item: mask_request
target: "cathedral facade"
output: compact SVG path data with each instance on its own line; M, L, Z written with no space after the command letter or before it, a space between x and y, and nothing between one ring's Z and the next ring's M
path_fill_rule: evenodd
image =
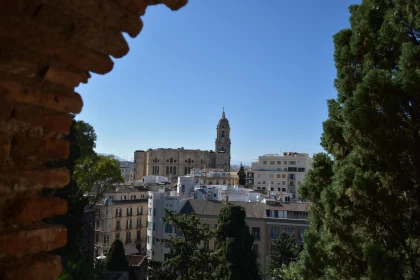
M191 170L214 169L228 171L230 170L231 152L230 127L229 122L223 109L222 116L217 125L216 130L215 150L196 150L180 148L176 149L170 148L163 148L143 150L138 150L134 152L134 180L140 180L143 176L150 175L159 175L167 177L171 180L175 179L179 176L190 174Z

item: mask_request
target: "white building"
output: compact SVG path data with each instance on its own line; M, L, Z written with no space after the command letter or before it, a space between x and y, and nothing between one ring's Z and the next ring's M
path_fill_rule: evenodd
M247 185L255 189L266 190L268 196L273 196L283 198L288 197L293 200L298 200L298 193L297 191L309 169L311 169L313 160L306 153L284 152L283 155L275 154L267 154L259 157L258 162L253 162L250 170L247 170Z
M131 176L133 172L134 168L134 162L128 161L119 161L119 166L121 171L121 175L123 176L125 182L129 182L131 180Z
M225 200L241 202L262 202L264 199L261 194L250 189L240 188L237 186L231 187L224 185L195 185L195 178L193 174L185 176L179 176L178 179L177 189L172 191L166 191L162 189L158 191L151 191L148 193L147 242L147 258L162 262L169 251L162 243L156 241L155 239L168 238L170 234L176 234L175 229L170 225L164 225L162 218L164 217L165 209L179 213L189 199L202 200L224 201Z

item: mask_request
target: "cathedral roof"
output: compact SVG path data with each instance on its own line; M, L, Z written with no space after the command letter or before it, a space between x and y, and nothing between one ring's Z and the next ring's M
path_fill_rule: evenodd
M217 127L218 128L228 128L228 129L230 128L228 119L225 117L225 113L223 108L222 118L219 121Z

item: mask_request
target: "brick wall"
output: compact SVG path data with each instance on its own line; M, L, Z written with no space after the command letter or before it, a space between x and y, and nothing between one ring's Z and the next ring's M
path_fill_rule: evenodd
M66 227L41 224L41 220L50 216L64 214L67 210L66 201L51 197L47 198L41 197L40 193L43 188L61 188L69 183L69 172L65 169L48 169L46 165L47 161L65 159L69 154L69 142L61 139L61 135L69 133L71 124L70 113L79 113L83 107L82 97L73 90L81 83L87 83L91 72L104 74L112 70L113 62L110 57L120 58L130 50L121 32L127 33L132 37L137 36L143 27L141 18L147 6L162 2L171 9L175 10L185 5L187 0L74 0L70 1L62 0L49 1L45 0L0 0L0 279L54 279L62 270L60 258L48 252L65 245L67 237Z

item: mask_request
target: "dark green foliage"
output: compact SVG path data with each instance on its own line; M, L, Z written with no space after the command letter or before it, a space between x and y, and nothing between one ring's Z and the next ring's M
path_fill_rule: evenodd
M335 51L334 56L337 72L335 86L338 92L338 99L328 101L329 117L323 126L322 145L334 160L325 155L315 155L314 170L309 172L301 189L301 195L312 202L310 213L310 229L304 234L305 244L300 259L299 273L303 279L420 279L420 134L420 2L413 0L363 0L361 5L351 5L351 28L341 31L334 36Z
M242 207L235 205L228 205L221 209L218 219L218 226L216 232L216 238L218 247L214 255L217 261L217 265L214 276L215 279L244 280L250 279L255 280L260 279L259 268L257 262L257 256L253 249L253 242L254 240L245 221L246 212Z
M124 181L119 166L119 162L111 156L107 156L94 154L90 155L82 158L78 161L75 169L74 176L78 184L80 192L84 194L89 192L89 208L91 208L103 198L103 194L115 188L116 184L123 183Z
M174 233L167 239L160 239L156 242L162 242L170 247L169 254L169 258L162 263L166 271L176 279L181 280L210 279L212 271L210 263L211 263L211 257L210 252L203 250L200 245L205 241L209 241L213 234L207 228L203 228L200 224L200 219L193 214L187 215L179 215L165 210L165 216L163 219L164 223L170 224L175 228L178 233L182 233L183 238L177 238Z
M283 232L278 238L277 240L273 241L271 245L270 262L269 271L270 275L273 275L274 270L280 268L284 265L289 265L289 263L296 261L299 251L298 247L293 236L285 232Z
M164 270L161 262L149 260L148 262L147 273L148 280L173 280L175 277L169 272Z
M246 183L246 173L242 164L241 162L240 167L240 168L238 172L237 173L239 181L239 185L244 186Z
M121 240L120 239L116 239L111 245L110 249L105 260L105 265L106 271L115 271L128 272L129 270L129 264L126 258L125 253L124 246Z

